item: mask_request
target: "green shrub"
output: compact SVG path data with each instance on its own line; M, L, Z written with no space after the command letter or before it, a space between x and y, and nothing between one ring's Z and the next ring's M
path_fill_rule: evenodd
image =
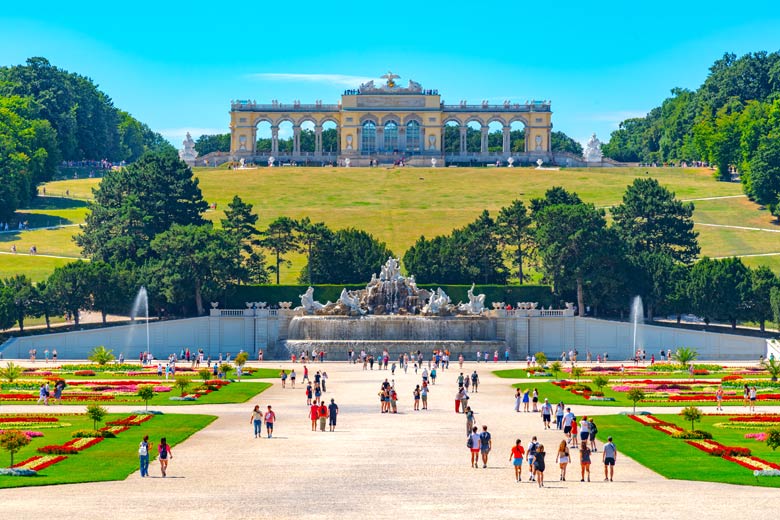
M18 365L12 362L8 362L4 368L0 368L0 378L7 380L10 383L12 383L22 375L24 368L20 365Z
M603 388L609 384L609 378L605 376L601 375L597 375L592 379L592 383L602 392Z
M538 365L542 367L546 365L548 359L545 353L543 352L536 352L534 356L535 360Z
M77 430L72 433L72 438L114 438L117 436L112 432L108 431L94 430Z
M17 430L8 430L1 434L0 435L0 446L11 454L11 462L10 466L13 466L14 462L14 455L23 447L27 445L31 442L30 438L22 432Z
M201 379L205 382L211 379L212 377L212 373L209 369L203 368L198 371L198 374Z
M698 408L694 406L687 406L681 410L680 415L688 421L691 421L691 430L694 430L694 422L701 420L702 415L702 411Z
M571 374L574 378L578 380L585 373L585 369L582 367L572 367L571 372Z
M641 388L635 387L630 389L627 395L628 399L633 402L633 412L636 413L636 403L642 400L645 399L646 395L644 391Z
M175 380L175 387L180 390L180 395L183 397L186 390L190 384L191 380L184 376L177 376Z
M772 450L776 450L780 445L780 428L773 428L767 431L767 437L766 441L768 448L769 446Z
M573 391L589 392L593 392L590 386L586 384L582 383L577 383L575 384L570 386L569 389Z
M154 389L152 385L139 385L137 391L137 395L145 401L145 410L148 411L148 401L154 397Z
M113 350L108 350L103 346L98 346L93 349L88 357L89 360L92 361L100 366L104 366L115 359L113 354Z
M93 429L97 430L97 424L102 421L107 414L107 409L97 404L92 404L87 406L86 410L87 416L93 420Z

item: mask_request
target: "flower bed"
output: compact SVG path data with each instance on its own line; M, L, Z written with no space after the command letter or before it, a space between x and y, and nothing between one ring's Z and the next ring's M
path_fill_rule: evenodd
M75 377L76 376L94 376L96 375L95 371L91 370L78 370L74 372Z
M761 442L765 442L767 438L767 433L765 432L759 432L757 433L749 433L744 435L745 440L746 439L753 439Z
M35 431L23 431L24 435L26 435L29 439L42 437L45 435L41 432ZM0 429L0 435L1 435L7 431L5 430Z
M759 422L776 423L780 423L780 414L757 414L755 415L742 415L730 417L728 421L737 422Z
M66 456L58 455L39 456L41 455L32 457L14 465L12 468L19 469L25 469L35 471L40 471L67 458Z
M106 423L107 426L136 426L151 419L154 415L131 415L123 419L112 421Z
M37 423L52 422L58 422L60 418L49 416L13 416L9 417L0 417L0 423L18 423L33 422Z
M38 453L53 454L75 454L88 448L104 440L102 437L92 438L79 438L69 441L62 445L49 445L38 448Z

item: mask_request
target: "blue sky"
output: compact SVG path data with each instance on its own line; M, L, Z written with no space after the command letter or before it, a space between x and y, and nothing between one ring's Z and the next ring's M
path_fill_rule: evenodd
M228 131L230 99L248 98L268 102L272 99L335 102L345 88L356 86L364 78L378 77L389 69L428 88L438 89L447 103L535 99L552 99L554 127L582 141L595 131L603 141L623 118L642 115L665 99L672 87L698 88L712 62L726 52L775 51L780 49L780 10L773 1L757 0L744 5L716 0L707 3L658 0L653 2L609 0L598 2L379 2L371 1L243 3L136 1L131 3L39 1L32 5L12 0L0 12L0 64L17 64L32 56L44 56L56 65L91 77L117 104L179 145L187 129L196 135Z

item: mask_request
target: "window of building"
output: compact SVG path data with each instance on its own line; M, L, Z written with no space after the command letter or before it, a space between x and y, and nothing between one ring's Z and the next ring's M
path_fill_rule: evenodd
M385 124L384 131L384 149L390 152L398 150L398 127L397 123L391 121Z
M361 147L361 151L365 153L374 153L376 150L376 124L372 121L367 121L362 125Z
M406 135L406 149L409 151L420 151L420 124L416 121L411 121L407 124Z

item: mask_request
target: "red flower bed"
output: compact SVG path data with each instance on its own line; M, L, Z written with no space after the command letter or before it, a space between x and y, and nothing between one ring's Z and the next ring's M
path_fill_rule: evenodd
M760 414L756 415L742 415L730 417L728 421L739 422L766 422L771 423L776 422L780 423L780 414Z
M13 416L11 417L0 417L0 423L7 422L33 422L37 423L48 422L57 422L60 420L56 417L44 416Z
M37 452L49 454L74 454L84 450L104 440L101 436L96 438L81 438L73 439L62 445L49 445L38 448Z
M123 419L112 421L106 423L107 426L135 426L147 421L151 419L154 415L144 415L140 416L136 415L132 415Z
M26 469L30 469L36 471L40 471L67 458L66 456L44 457L46 456L34 456L11 467L15 468L20 467L26 467ZM36 463L36 461L41 461L40 463Z
M714 395L706 394L689 394L685 395L672 395L668 397L668 400L672 402L701 401L715 401L716 399ZM780 400L780 393L775 394L757 394L757 400ZM725 395L723 400L739 400L743 399L743 396L737 395Z
M708 370L704 369L694 369L693 372L694 375L708 375L710 372Z
M726 446L712 440L688 440L687 443L708 454L721 457L747 457L751 456L751 451L747 448L735 446Z
M734 374L722 376L721 381L725 382L726 381L733 381L742 379L742 376Z
M230 383L229 381L221 380L209 380L204 384L215 386L224 386Z
M74 372L74 375L79 376L94 376L96 375L94 371L90 370L79 370Z
M780 465L752 456L737 458L723 454L723 459L733 462L750 470L763 470L767 467L778 470L780 470Z

